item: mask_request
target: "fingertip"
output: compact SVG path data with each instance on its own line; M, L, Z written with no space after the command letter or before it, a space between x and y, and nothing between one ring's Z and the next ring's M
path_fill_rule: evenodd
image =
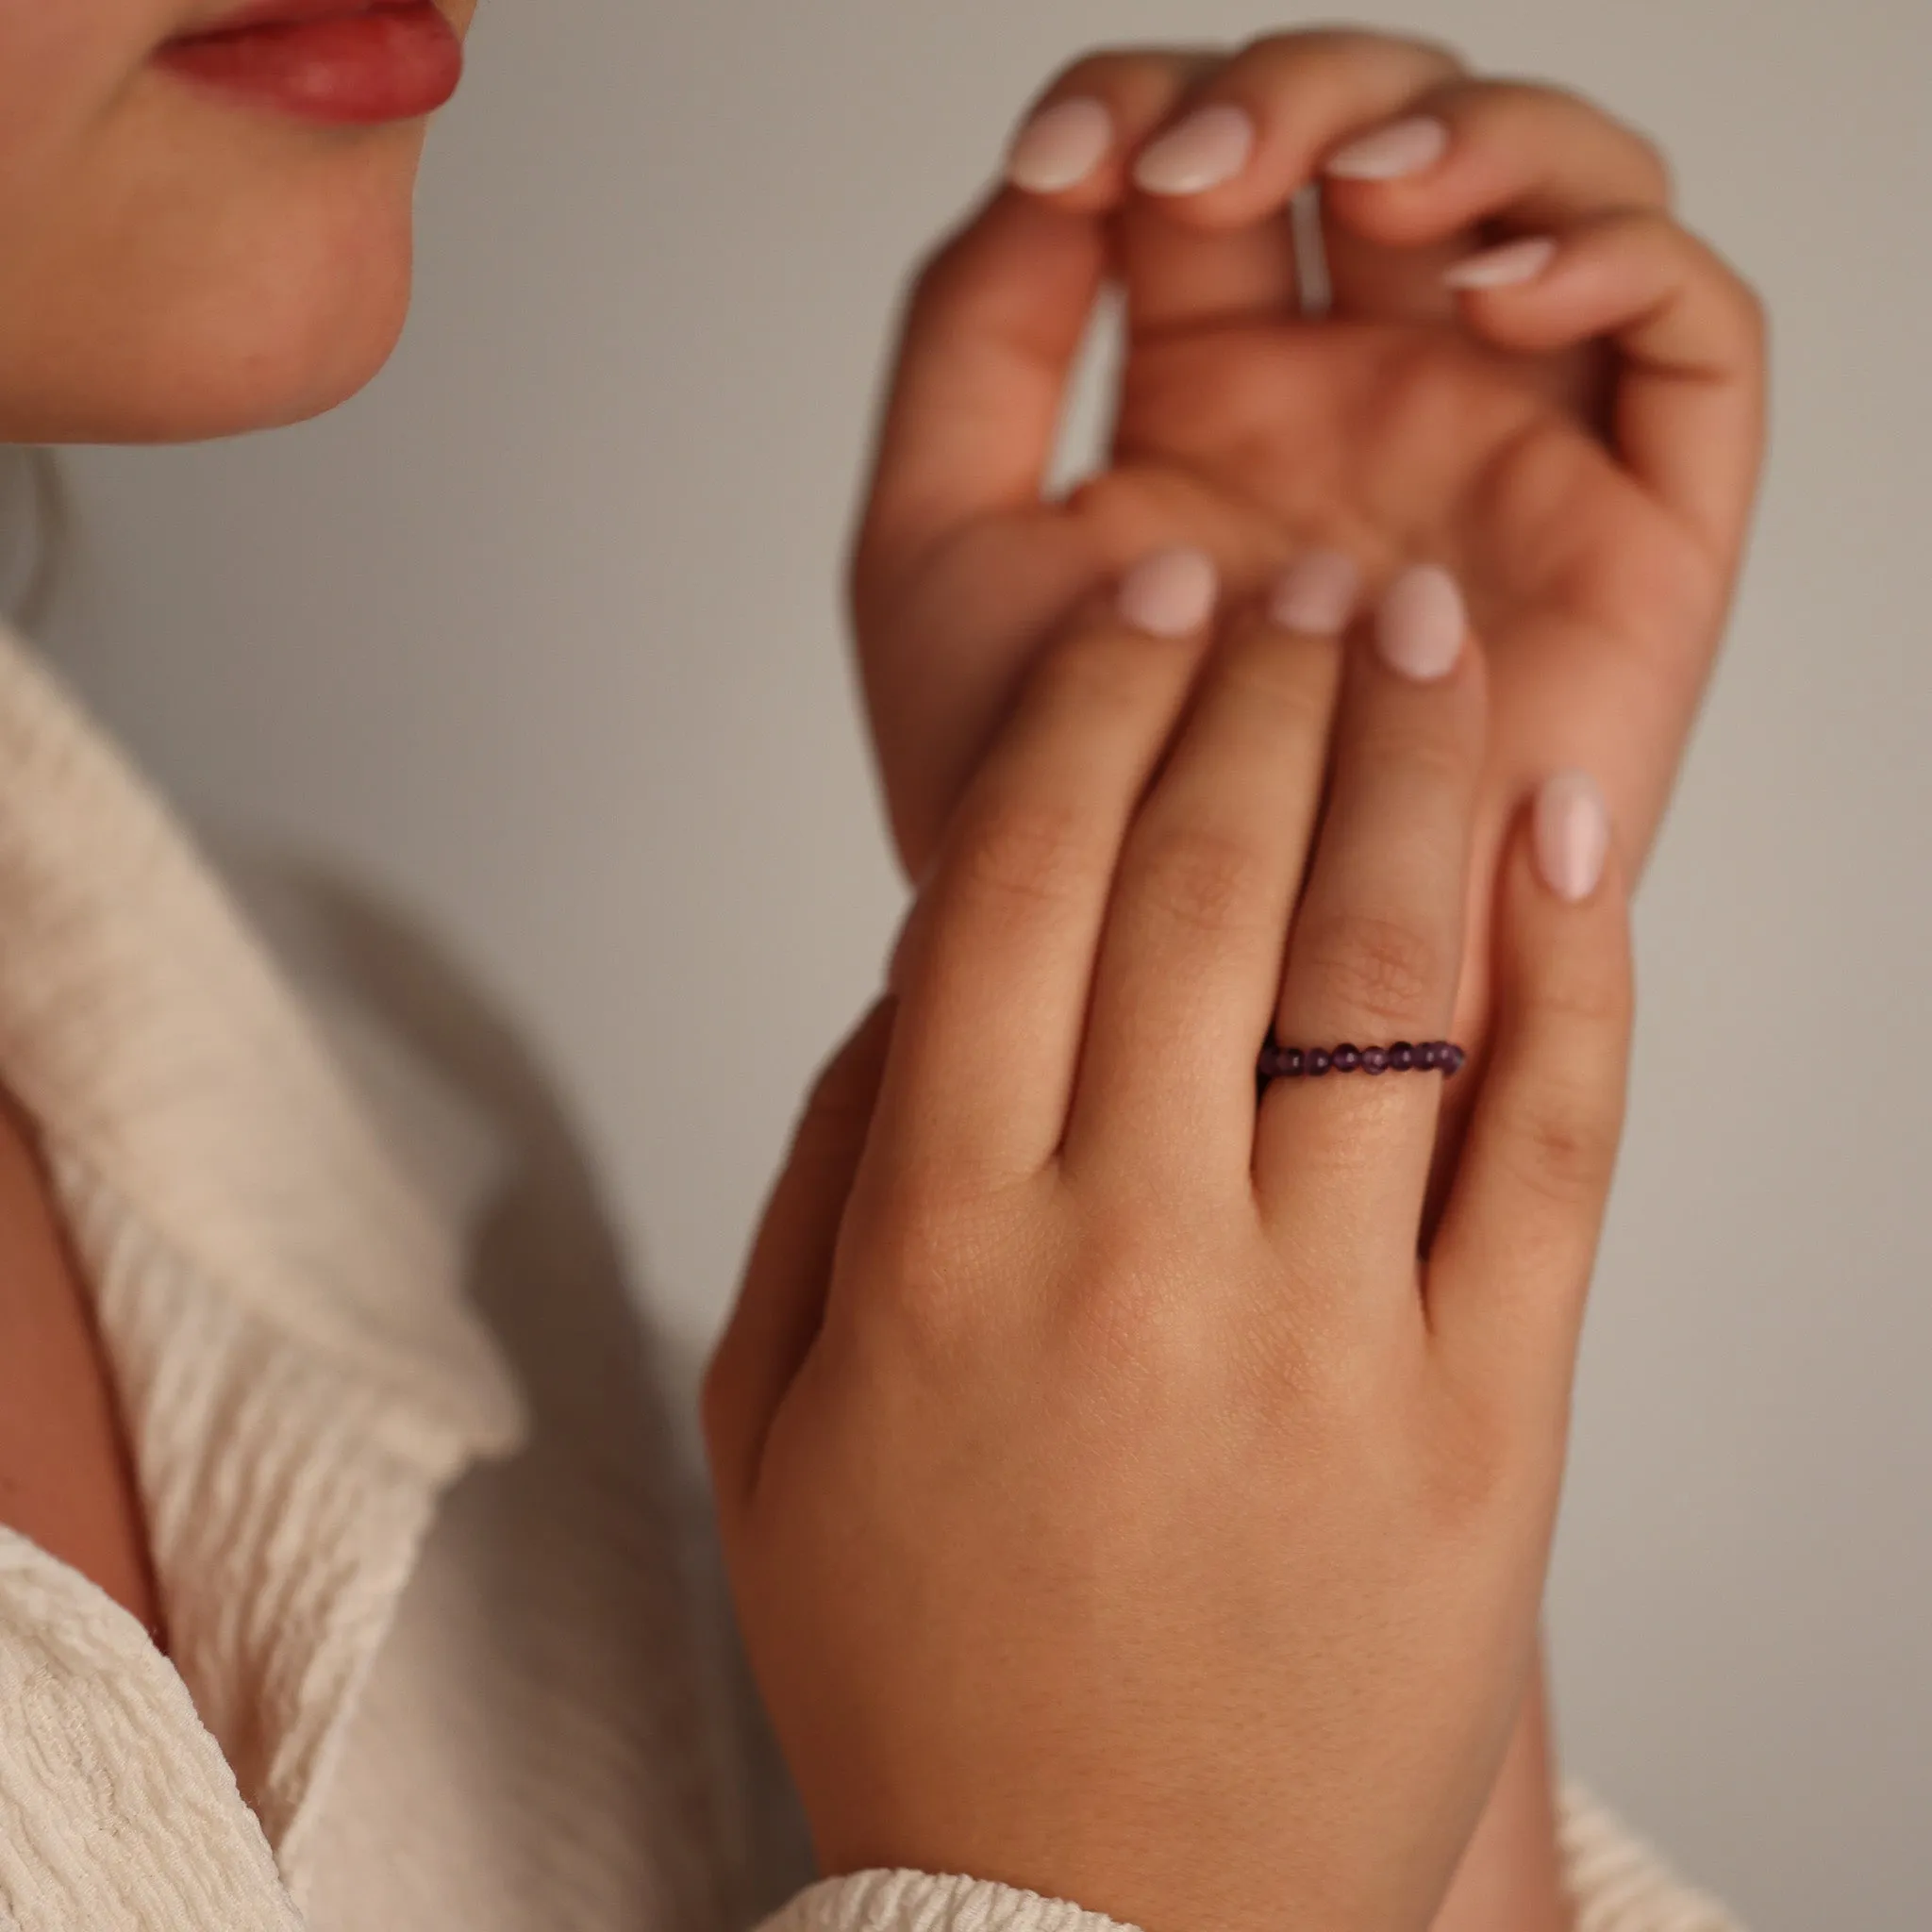
M1009 185L1034 196L1058 196L1090 183L1112 155L1118 138L1114 117L1105 100L1085 93L1048 104L1027 119L1015 135L1007 156L1003 176Z
M1469 637L1468 608L1456 575L1438 566L1424 564L1408 568L1395 577L1382 597L1375 613L1374 639L1377 654L1388 668L1414 681L1434 682L1453 670L1462 656Z
M1132 171L1133 183L1143 192L1167 201L1184 200L1233 183L1246 171L1258 144L1259 133L1254 115L1238 104L1223 100L1203 106L1155 140L1137 157Z
M1269 619L1280 628L1302 635L1339 637L1349 628L1360 605L1364 583L1362 569L1349 555L1339 551L1317 549L1301 556L1278 576L1269 595Z
M1525 237L1467 257L1451 266L1442 276L1444 286L1456 291L1483 291L1520 287L1541 278L1557 255L1557 242L1551 237Z
M1191 546L1177 546L1156 552L1130 569L1120 582L1116 597L1117 614L1130 626L1153 636L1180 639L1199 633L1212 619L1220 591L1219 569L1209 553Z
M1531 850L1538 877L1546 891L1566 905L1580 905L1595 895L1603 882L1610 855L1611 826L1607 804L1596 780L1589 772L1574 767L1552 774L1538 789L1531 810Z
M1447 123L1434 115L1410 115L1355 139L1332 152L1321 165L1324 176L1339 181L1375 183L1414 179L1435 168L1448 153L1452 135Z
M1529 1008L1552 1005L1574 1019L1594 1015L1605 1020L1619 1016L1626 1028L1634 996L1628 884L1605 795L1593 775L1577 768L1554 771L1538 785L1519 814L1504 856L1497 898L1498 981L1506 1004Z

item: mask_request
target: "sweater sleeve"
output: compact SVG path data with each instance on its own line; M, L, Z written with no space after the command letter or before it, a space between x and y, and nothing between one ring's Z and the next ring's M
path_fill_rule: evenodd
M26 1932L301 1932L302 1921L281 1881L268 1844L215 1741L199 1721L186 1687L134 1618L86 1578L11 1531L0 1529L0 1924Z
M902 1871L872 1871L820 1883L806 1890L766 1923L760 1932L1131 1932L1110 1920L1072 1904L991 1882ZM1684 1886L1661 1860L1581 1789L1573 1786L1564 1792L1559 1837L1567 1889L1574 1909L1574 1932L1743 1932L1739 1923L1714 1900Z

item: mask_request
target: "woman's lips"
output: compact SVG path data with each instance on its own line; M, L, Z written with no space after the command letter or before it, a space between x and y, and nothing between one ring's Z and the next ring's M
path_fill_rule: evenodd
M429 113L448 101L461 76L461 41L431 0L268 0L162 45L155 58L169 71L297 118L336 125L369 125L409 119Z

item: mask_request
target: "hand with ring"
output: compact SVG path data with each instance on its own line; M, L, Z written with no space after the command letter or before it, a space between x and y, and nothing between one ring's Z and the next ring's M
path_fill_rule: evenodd
M1463 1154L1421 1252L1443 1073L1256 1081L1261 1048L1443 1039L1457 1002L1485 760L1486 663L1453 579L1428 568L1399 575L1365 619L1335 558L1307 558L1259 599L1224 599L1205 553L1169 549L1141 560L1047 648L949 826L883 1002L828 1070L800 1129L705 1392L728 1563L750 1653L829 1874L887 1866L997 1879L1160 1932L1317 1925L1338 1932L1420 1932L1438 1907L1492 1783L1524 1688L1559 1484L1577 1334L1621 1125L1631 1011L1624 873L1598 791L1580 772L1547 773L1516 801L1493 893L1496 1020Z

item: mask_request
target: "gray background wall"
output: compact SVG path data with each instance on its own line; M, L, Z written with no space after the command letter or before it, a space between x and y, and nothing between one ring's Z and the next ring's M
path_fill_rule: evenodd
M801 1082L870 991L897 908L843 672L835 567L894 285L908 258L991 171L1012 113L1051 64L1095 38L1233 38L1284 18L1243 0L578 0L575 7L485 5L466 91L437 137L425 189L420 306L401 354L362 400L317 425L216 448L79 456L80 547L48 641L98 705L188 806L331 854L419 906L510 996L555 1064L600 1153L648 1295L693 1341L712 1330ZM1780 402L1773 478L1733 644L1643 904L1645 1004L1630 1144L1596 1301L1552 1607L1569 1756L1766 1932L1932 1924L1932 1413L1923 1394L1932 1355L1932 1004L1927 1004L1932 423L1924 315L1932 302L1932 12L1922 0L1452 1L1424 23L1491 64L1584 86L1669 141L1693 213L1769 291L1777 323Z

